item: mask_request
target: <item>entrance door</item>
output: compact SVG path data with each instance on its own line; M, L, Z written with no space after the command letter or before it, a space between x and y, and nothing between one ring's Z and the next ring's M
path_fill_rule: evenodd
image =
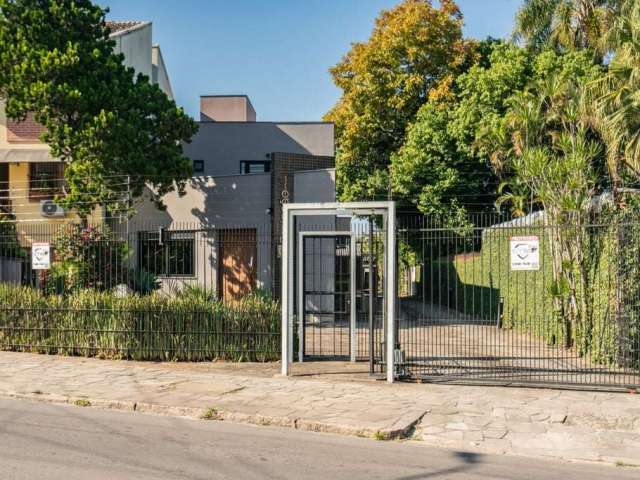
M221 230L219 244L220 257L219 264L219 297L227 302L234 302L251 293L255 289L257 256L256 229L234 229L232 230Z
M343 360L352 359L354 333L353 296L354 290L352 269L354 265L352 259L351 237L347 235L333 234L305 234L300 238L302 265L299 308L301 312L300 347L301 359L330 359Z

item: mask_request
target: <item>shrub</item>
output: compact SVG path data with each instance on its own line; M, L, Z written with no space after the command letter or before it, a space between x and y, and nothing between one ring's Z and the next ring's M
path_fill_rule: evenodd
M33 288L0 283L0 349L18 351L142 360L181 361L207 361L217 359L240 361L271 361L279 358L280 344L280 309L276 301L251 295L233 304L192 296L167 297L157 293L143 296L136 293L122 298L111 292L82 289L74 291L65 296L45 294Z
M87 288L102 290L111 288L124 281L128 271L127 259L128 255L128 248L125 242L114 237L108 227L104 225L84 227L78 224L68 224L54 236L52 244L54 255L54 260L49 276L49 291L66 292Z

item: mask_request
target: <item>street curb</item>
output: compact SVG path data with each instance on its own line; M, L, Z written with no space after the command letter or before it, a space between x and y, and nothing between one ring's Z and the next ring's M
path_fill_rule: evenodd
M145 402L137 402L125 400L96 399L83 396L74 397L45 393L25 393L6 391L0 391L0 397L15 399L23 399L52 404L74 405L78 407L87 408L91 407L106 410L113 410L197 419L205 421L226 421L231 423L282 427L311 432L328 433L377 439L378 440L389 440L407 438L427 411L419 414L403 414L388 428L375 429L335 424L299 418L295 418L215 410L211 418L204 419L203 415L209 408L172 406Z

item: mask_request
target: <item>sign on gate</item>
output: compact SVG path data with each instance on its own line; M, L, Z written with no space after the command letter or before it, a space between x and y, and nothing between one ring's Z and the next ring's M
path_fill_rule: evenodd
M42 243L32 243L32 269L37 270L45 270L50 268L50 243L40 242Z
M510 256L511 270L530 271L537 271L540 267L539 242L538 236L516 236L514 237L510 237Z

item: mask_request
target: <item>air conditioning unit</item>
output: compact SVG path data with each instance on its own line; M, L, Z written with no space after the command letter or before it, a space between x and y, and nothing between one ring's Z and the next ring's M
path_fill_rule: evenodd
M58 205L52 200L42 200L40 203L40 213L42 217L65 217L65 211L62 207Z

